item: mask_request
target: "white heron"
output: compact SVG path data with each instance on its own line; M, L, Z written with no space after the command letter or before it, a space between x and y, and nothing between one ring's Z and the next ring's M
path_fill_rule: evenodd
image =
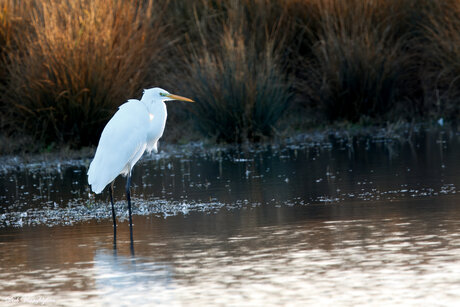
M191 99L172 94L165 90L160 88L151 88L145 90L141 100L131 99L120 106L118 110L106 125L102 132L94 158L91 163L88 172L88 182L91 186L92 191L98 194L109 184L109 192L112 209L114 232L116 235L116 219L113 198L113 183L116 177L120 174L127 176L126 189L126 193L128 205L130 229L132 239L132 225L130 192L131 176L132 169L136 163L141 157L146 150L149 154L152 151L157 152L158 141L162 135L166 124L167 112L165 101L174 100L193 102Z

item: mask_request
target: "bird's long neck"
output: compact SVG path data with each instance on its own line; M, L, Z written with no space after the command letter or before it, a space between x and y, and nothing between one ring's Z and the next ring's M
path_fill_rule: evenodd
M162 102L148 103L144 103L145 106L146 104L147 110L150 112L148 113L154 116L153 120L151 117L151 121L157 122L162 121L160 122L166 121L167 114L167 110L166 105L165 103L161 101Z
M148 147L154 146L158 140L162 135L165 127L167 116L167 110L165 102L155 102L153 103L145 104L149 113L150 123L147 136Z

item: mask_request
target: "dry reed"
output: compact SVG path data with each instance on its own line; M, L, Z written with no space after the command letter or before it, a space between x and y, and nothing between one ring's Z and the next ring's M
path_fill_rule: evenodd
M295 113L303 120L310 119L320 125L323 121L379 122L418 118L424 120L441 116L454 121L460 114L460 35L460 3L455 0L436 2L430 0L372 1L348 0L259 0L209 1L151 0L147 1L59 0L0 0L0 50L2 57L0 79L0 125L3 134L11 135L7 130L31 135L47 144L62 143L78 146L96 143L100 131L110 116L126 98L140 96L142 87L159 86L194 98L198 103L188 106L176 104L168 121L186 130L174 134L186 134L192 120L201 133L227 142L257 140L274 134L280 119L292 105L298 106Z
M119 104L129 97L140 94L140 89L155 80L151 73L151 67L159 60L164 43L162 39L163 27L156 16L161 14L161 9L156 8L154 1L148 1L141 5L126 1L111 1L109 6L104 0L90 1L85 0L59 1L49 0L29 5L31 9L28 17L31 31L20 33L16 40L18 48L8 54L6 70L8 74L2 98L16 126L46 142L68 143L79 146L97 142L98 136L103 126Z

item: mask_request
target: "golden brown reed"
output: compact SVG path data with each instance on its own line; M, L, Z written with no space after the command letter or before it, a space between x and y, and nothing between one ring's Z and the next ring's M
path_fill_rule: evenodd
M151 74L151 65L161 63L163 26L159 22L158 16L161 12L151 0L142 5L136 5L129 1L95 1L77 0L59 1L49 0L40 2L28 1L30 10L26 18L29 30L17 34L15 41L17 48L8 53L6 68L8 76L5 84L2 98L15 125L47 142L66 142L77 145L83 145L97 141L98 135L103 125L121 102L127 98L140 93L140 89L154 81L155 76Z
M192 121L201 133L228 142L260 139L274 134L280 119L289 109L303 120L310 119L319 124L325 121L376 122L435 118L458 119L460 90L460 8L460 1L404 0L398 1L376 0L256 0L210 1L152 0L148 1L56 0L2 0L0 4L0 38L2 59L0 79L1 117L2 131L16 131L28 133L47 144L54 142L77 145L95 144L102 128L110 116L126 98L140 96L142 87L160 86L193 98L198 102L188 106L176 104L175 111L170 113L169 128L182 124L187 131Z
M284 37L286 28L284 11L272 1L254 1L216 2L220 10L211 16L196 16L194 26L198 39L189 52L191 56L188 60L189 72L188 78L184 84L198 102L189 108L195 115L198 129L205 135L216 137L218 141L232 142L253 141L273 134L273 129L287 107L290 96L287 73L283 68L282 53L285 46Z

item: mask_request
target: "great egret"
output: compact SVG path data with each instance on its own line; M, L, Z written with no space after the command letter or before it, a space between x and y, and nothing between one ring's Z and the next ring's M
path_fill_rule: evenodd
M132 239L132 225L130 191L131 175L132 169L136 163L141 157L146 150L149 154L152 151L157 152L158 141L162 135L166 124L167 112L165 101L174 100L193 102L191 99L172 94L161 88L145 89L141 100L131 99L120 106L118 110L103 129L94 158L90 165L88 172L88 183L91 185L92 191L98 194L110 183L109 192L112 209L114 232L116 234L116 219L113 198L113 183L116 177L120 174L127 176L126 189L126 193L128 205L130 229Z

